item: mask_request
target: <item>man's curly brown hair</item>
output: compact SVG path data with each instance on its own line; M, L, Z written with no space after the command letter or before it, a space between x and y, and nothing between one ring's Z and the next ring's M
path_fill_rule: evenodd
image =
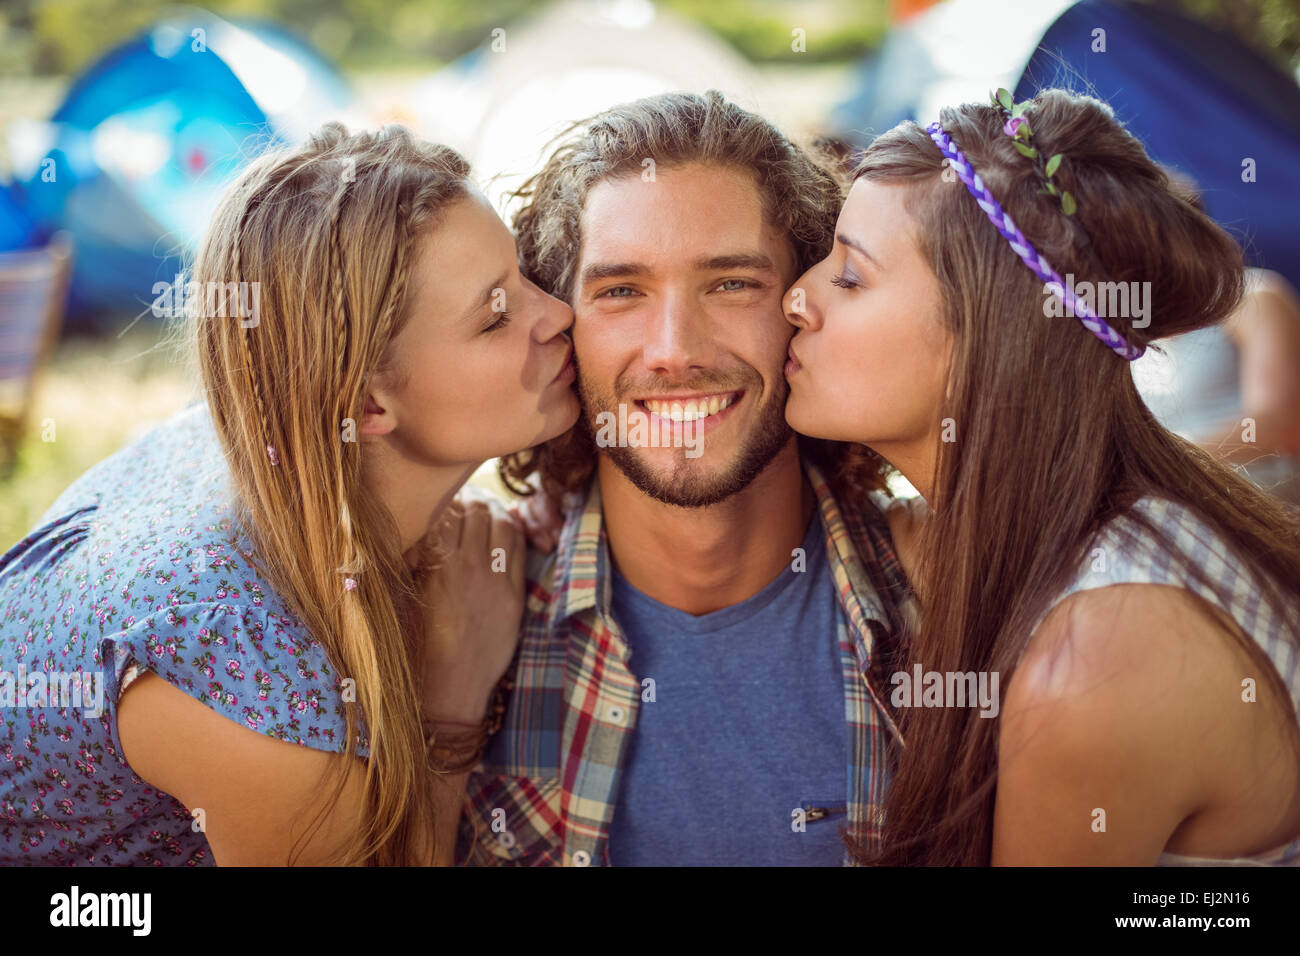
M659 168L701 163L749 170L756 176L767 221L787 233L797 260L798 275L828 255L845 189L838 179L766 120L726 100L718 91L703 94L668 93L613 107L570 127L543 168L512 193L524 203L513 220L523 273L547 292L571 304L582 243L580 224L588 192L599 182L623 175L640 175L648 158ZM584 490L594 470L598 450L584 413L570 431L542 445L500 459L498 467L503 483L521 496L534 493L526 479L539 472L543 490L555 497ZM799 436L801 454L819 466L836 485L838 493L861 494L885 487L886 464L866 447Z

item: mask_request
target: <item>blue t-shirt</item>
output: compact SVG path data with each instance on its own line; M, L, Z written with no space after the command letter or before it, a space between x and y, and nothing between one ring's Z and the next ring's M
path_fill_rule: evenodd
M125 762L117 729L117 699L132 674L150 670L230 720L277 739L327 751L348 750L340 681L324 650L251 563L251 544L235 523L228 470L205 404L189 407L85 473L59 497L28 536L0 558L0 866L26 863L50 865L212 865L212 853L190 814L178 800L147 785ZM363 731L354 752L368 753Z
M801 547L807 564L801 571L797 559L759 593L739 604L699 617L665 605L637 590L615 570L612 594L612 611L631 648L630 666L643 688L637 723L630 740L608 844L612 865L841 865L845 849L838 830L845 823L848 741L841 655L837 638L838 603L826 553L826 538L820 517L814 516Z

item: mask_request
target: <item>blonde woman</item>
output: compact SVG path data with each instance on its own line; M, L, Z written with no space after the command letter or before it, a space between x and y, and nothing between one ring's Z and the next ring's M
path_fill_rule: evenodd
M502 694L498 681L513 655L522 603L522 539L509 521L452 499L480 462L557 436L576 420L568 309L520 276L513 237L470 182L466 163L450 149L416 140L399 126L356 135L329 123L300 148L260 158L230 190L216 212L188 283L187 324L206 397L83 475L0 562L0 860L0 864L450 864L467 771L487 741Z

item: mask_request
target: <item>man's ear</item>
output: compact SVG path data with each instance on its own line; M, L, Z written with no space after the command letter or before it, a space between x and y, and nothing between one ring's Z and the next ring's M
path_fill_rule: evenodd
M388 434L396 428L397 422L396 417L386 396L367 391L360 430L362 435L381 435Z

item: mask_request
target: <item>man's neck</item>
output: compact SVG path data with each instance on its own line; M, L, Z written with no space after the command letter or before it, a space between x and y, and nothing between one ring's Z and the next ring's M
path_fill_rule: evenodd
M657 501L635 487L615 465L602 455L598 464L604 524L612 556L624 578L637 589L664 604L698 616L740 603L758 593L791 563L793 550L802 544L816 500L800 464L795 437L744 490L715 505L699 508L680 508Z

